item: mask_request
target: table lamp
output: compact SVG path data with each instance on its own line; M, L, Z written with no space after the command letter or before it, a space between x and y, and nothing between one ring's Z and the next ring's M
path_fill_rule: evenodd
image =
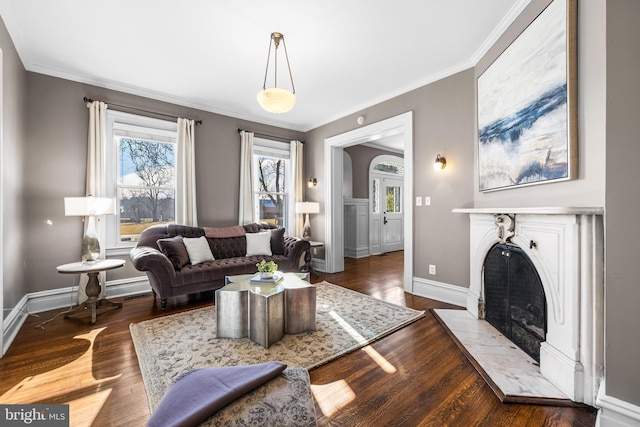
M89 217L88 221L83 239L82 248L82 259L86 262L92 262L98 260L100 255L100 247L99 240L95 224L95 216L100 215L115 214L115 200L111 198L87 196L87 197L64 197L65 209L65 216L80 216Z
M309 219L309 213L319 213L319 202L296 202L296 213L305 214L305 220L303 230L303 234L302 238L306 240L310 240L311 236L311 231Z

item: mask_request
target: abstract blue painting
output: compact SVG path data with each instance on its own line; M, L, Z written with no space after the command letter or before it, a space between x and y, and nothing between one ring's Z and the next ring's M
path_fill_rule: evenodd
M478 78L478 157L479 191L485 191L563 180L572 179L572 165L575 149L575 137L570 133L569 112L569 76L567 12L568 0L554 0Z

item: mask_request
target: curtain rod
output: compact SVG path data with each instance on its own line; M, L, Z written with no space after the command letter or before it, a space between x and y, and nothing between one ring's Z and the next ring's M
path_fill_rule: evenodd
M289 142L293 139L277 136L271 135L255 132L253 132L254 134L255 137L280 141L285 142ZM246 130L239 128L237 129L238 133L239 133ZM300 141L300 142L304 144L304 141ZM252 131L246 131L248 132L252 132Z
M178 116L152 111L134 107L123 105L112 103L107 103L107 105L112 106L123 108L131 110L139 111L151 114L157 115L174 118L175 119L179 118ZM94 100L87 97L83 97L83 102L93 102ZM204 122L201 120L194 120L195 124L198 125Z

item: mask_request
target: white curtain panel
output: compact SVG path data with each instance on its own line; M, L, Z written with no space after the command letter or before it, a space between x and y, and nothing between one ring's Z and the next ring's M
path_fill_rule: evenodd
M178 118L178 131L177 154L176 158L177 168L176 172L177 178L176 189L176 223L191 226L197 226L196 186L195 167L195 124L194 120L182 118Z
M239 209L239 225L251 224L256 222L254 203L253 157L253 144L254 132L240 131L241 147L240 174Z
M296 214L295 210L296 202L303 202L305 181L304 174L303 142L294 140L290 142L290 159L292 170L292 177L291 181L293 186L291 190L292 198L288 211L288 224L291 224L292 229L287 231L287 235L301 237L303 234L303 216Z
M93 195L91 196L101 197L105 196L105 183L104 178L105 174L106 130L106 113L108 107L106 103L99 101L94 101L87 104L89 111L87 158L86 185L85 190L86 196ZM106 246L104 238L105 234L105 222L96 218L96 227L100 244L100 259L104 259L106 254ZM87 298L85 290L88 279L88 275L82 274L79 281L78 304L84 302ZM99 275L99 279L101 284L101 292L99 297L106 297L106 272L102 271ZM84 221L84 235L88 221Z

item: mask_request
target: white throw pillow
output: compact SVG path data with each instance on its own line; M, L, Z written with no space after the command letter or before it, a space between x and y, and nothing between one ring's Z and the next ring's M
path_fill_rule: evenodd
M246 256L261 255L272 256L271 245L271 231L266 232L246 233L247 249Z
M183 242L188 252L191 264L193 265L208 261L213 261L214 259L210 248L207 240L205 236L202 236L198 238L183 238Z

